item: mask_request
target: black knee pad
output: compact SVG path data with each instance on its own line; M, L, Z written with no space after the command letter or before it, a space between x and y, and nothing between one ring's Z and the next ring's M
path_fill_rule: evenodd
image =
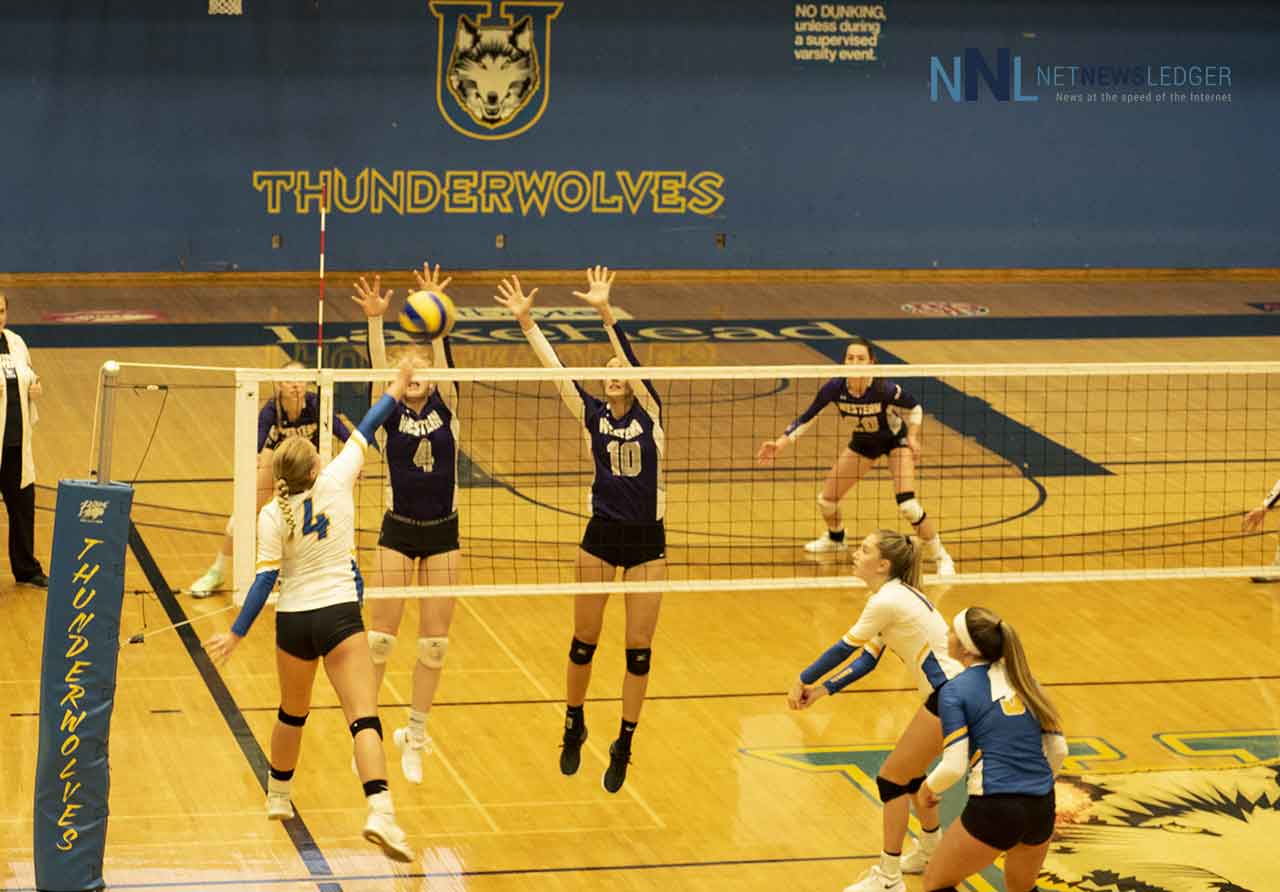
M277 718L280 723L290 726L297 727L301 727L305 725L308 715L296 716L286 713L282 708L278 708Z
M915 795L926 780L926 776L918 776L907 783L906 788L909 793Z
M910 782L906 785L900 785L888 780L881 776L877 776L876 781L878 790L882 803L887 803L897 798L911 793Z
M571 662L577 665L588 665L592 662L594 654L597 648L597 644L584 642L574 637L571 643L571 647L569 653L569 658Z
M651 657L651 648L626 648L626 665L628 673L639 676L647 675L650 671Z
M373 729L381 739L383 736L382 724L377 716L367 716L358 718L350 724L350 732L353 738L362 731L368 729Z

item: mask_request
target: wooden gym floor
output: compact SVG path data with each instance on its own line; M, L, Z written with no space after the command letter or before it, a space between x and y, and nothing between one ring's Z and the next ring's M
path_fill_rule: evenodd
M579 775L564 779L556 768L571 605L564 598L463 601L451 632L451 653L429 727L436 744L421 788L405 784L388 746L396 809L421 857L407 868L390 864L359 838L365 804L349 767L350 741L327 681L319 680L294 789L300 820L284 826L263 819L261 777L277 700L270 616L265 617L221 674L206 664L197 640L230 624L227 612L121 650L112 739L112 802L105 874L111 888L159 889L706 890L841 889L872 864L880 848L880 815L871 778L918 702L902 666L891 659L846 695L799 714L786 711L782 693L794 674L849 626L862 604L859 590L668 595L654 648L655 664L627 786L612 797L598 780L620 712L622 605L611 603L586 713L592 733ZM1167 582L930 587L944 614L981 602L1018 625L1036 670L1062 709L1073 744L1069 775L1060 785L1060 833L1041 888L1095 892L1280 888L1272 847L1280 826L1280 587L1234 579ZM1259 307L1277 300L1275 279L1164 277L894 280L629 280L620 274L614 300L637 320L763 327L767 321L862 320L882 348L911 363L1275 360L1276 324ZM0 281L10 303L10 326L26 337L46 389L37 439L40 482L37 546L48 557L55 480L86 475L97 367L105 360L276 367L289 357L281 346L239 337L252 323L305 329L315 310L310 286L242 278L157 283L142 279ZM185 588L208 564L231 501L229 392L180 390L209 378L175 376L162 415L154 392L122 392L114 477L137 480L134 517L151 558L129 561L122 635L219 610L230 596L196 602L168 590ZM0 889L34 889L30 835L44 595L10 583L0 587L0 692ZM779 482L784 516L768 519L787 541L723 549L707 558L775 575L811 571L796 546L818 529L806 506L837 444L833 426L806 437L809 449ZM999 558L1004 543L1050 532L1102 555L1123 518L1051 513L1083 492L1049 484L1041 520L954 537L960 569L1040 569ZM1230 485L1190 472L1178 484L1220 519L1182 532L1224 534L1280 474L1277 444L1259 439L1217 445L1250 459ZM641 346L642 359L656 365L818 363L828 359L805 343L694 338ZM725 483L672 479L686 528L758 526L739 502L716 512L691 506L740 495ZM411 620L407 620L380 701L388 729L404 722L413 655ZM895 521L883 470L845 502L851 529ZM495 539L516 538L518 529L571 543L582 521L525 507ZM534 359L522 342L459 344L460 366L530 365ZM67 337L49 315L110 308L163 317L114 327L84 325ZM945 538L975 494L924 475ZM450 288L461 307L491 306L492 284L469 277ZM981 317L908 316L902 305L928 303L987 307ZM930 424L925 453L965 456L963 438ZM358 322L337 275L330 283L330 320ZM726 438L745 475L759 431L754 427ZM576 500L580 481L537 490L539 500L563 507ZM1270 559L1275 532L1223 546ZM514 454L478 456L481 473L512 474ZM501 582L516 565L477 558L473 571ZM1099 464L1118 460L1124 445L1087 439ZM601 346L563 349L567 365L600 361ZM539 292L546 306L575 303L558 281ZM568 579L567 561L547 561L536 572ZM136 338L140 327L173 324L167 336ZM1160 543L1171 561L1184 557L1178 538ZM971 889L1002 889L995 874L974 880ZM703 423L687 410L671 430ZM1009 488L1012 514L1027 494Z

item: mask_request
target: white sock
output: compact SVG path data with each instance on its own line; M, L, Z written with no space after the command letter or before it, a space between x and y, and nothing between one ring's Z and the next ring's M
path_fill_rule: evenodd
M384 814L393 814L393 806L390 791L383 791L368 796L367 800L371 811Z
M886 877L897 877L901 875L900 860L902 855L898 854L891 855L882 851L879 863L881 871Z
M941 837L941 826L932 831L921 831L918 840L920 850L926 854L932 854L938 847Z
M279 780L269 775L268 778L268 787L267 789L268 795L281 795L287 798L291 795L291 780Z
M409 713L408 725L409 737L411 741L421 744L426 741L426 722L430 711L419 711L411 709Z
M223 552L219 551L211 568L216 572L221 574L225 571L227 563L227 557Z

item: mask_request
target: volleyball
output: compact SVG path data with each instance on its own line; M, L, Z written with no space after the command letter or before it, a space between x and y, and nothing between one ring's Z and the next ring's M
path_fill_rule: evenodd
M401 329L421 340L428 341L447 335L456 321L456 309L451 299L442 291L421 290L408 295L398 320Z

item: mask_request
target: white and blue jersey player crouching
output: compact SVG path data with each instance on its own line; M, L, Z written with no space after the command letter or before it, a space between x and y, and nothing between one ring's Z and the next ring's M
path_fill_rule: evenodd
M947 653L947 623L920 589L922 546L917 538L882 529L866 536L852 554L853 574L864 581L871 593L855 625L802 673L787 695L791 709L804 709L829 694L834 694L875 669L886 649L892 650L913 672L919 693L926 698L879 771L876 781L883 808L884 847L879 861L860 880L847 887L846 892L905 892L903 873L921 873L940 839L938 808L915 797L930 763L942 752L942 726L938 716L938 691L964 668ZM909 820L909 804L913 797L923 830L917 849L903 856L902 851ZM818 683L851 658L850 663Z

